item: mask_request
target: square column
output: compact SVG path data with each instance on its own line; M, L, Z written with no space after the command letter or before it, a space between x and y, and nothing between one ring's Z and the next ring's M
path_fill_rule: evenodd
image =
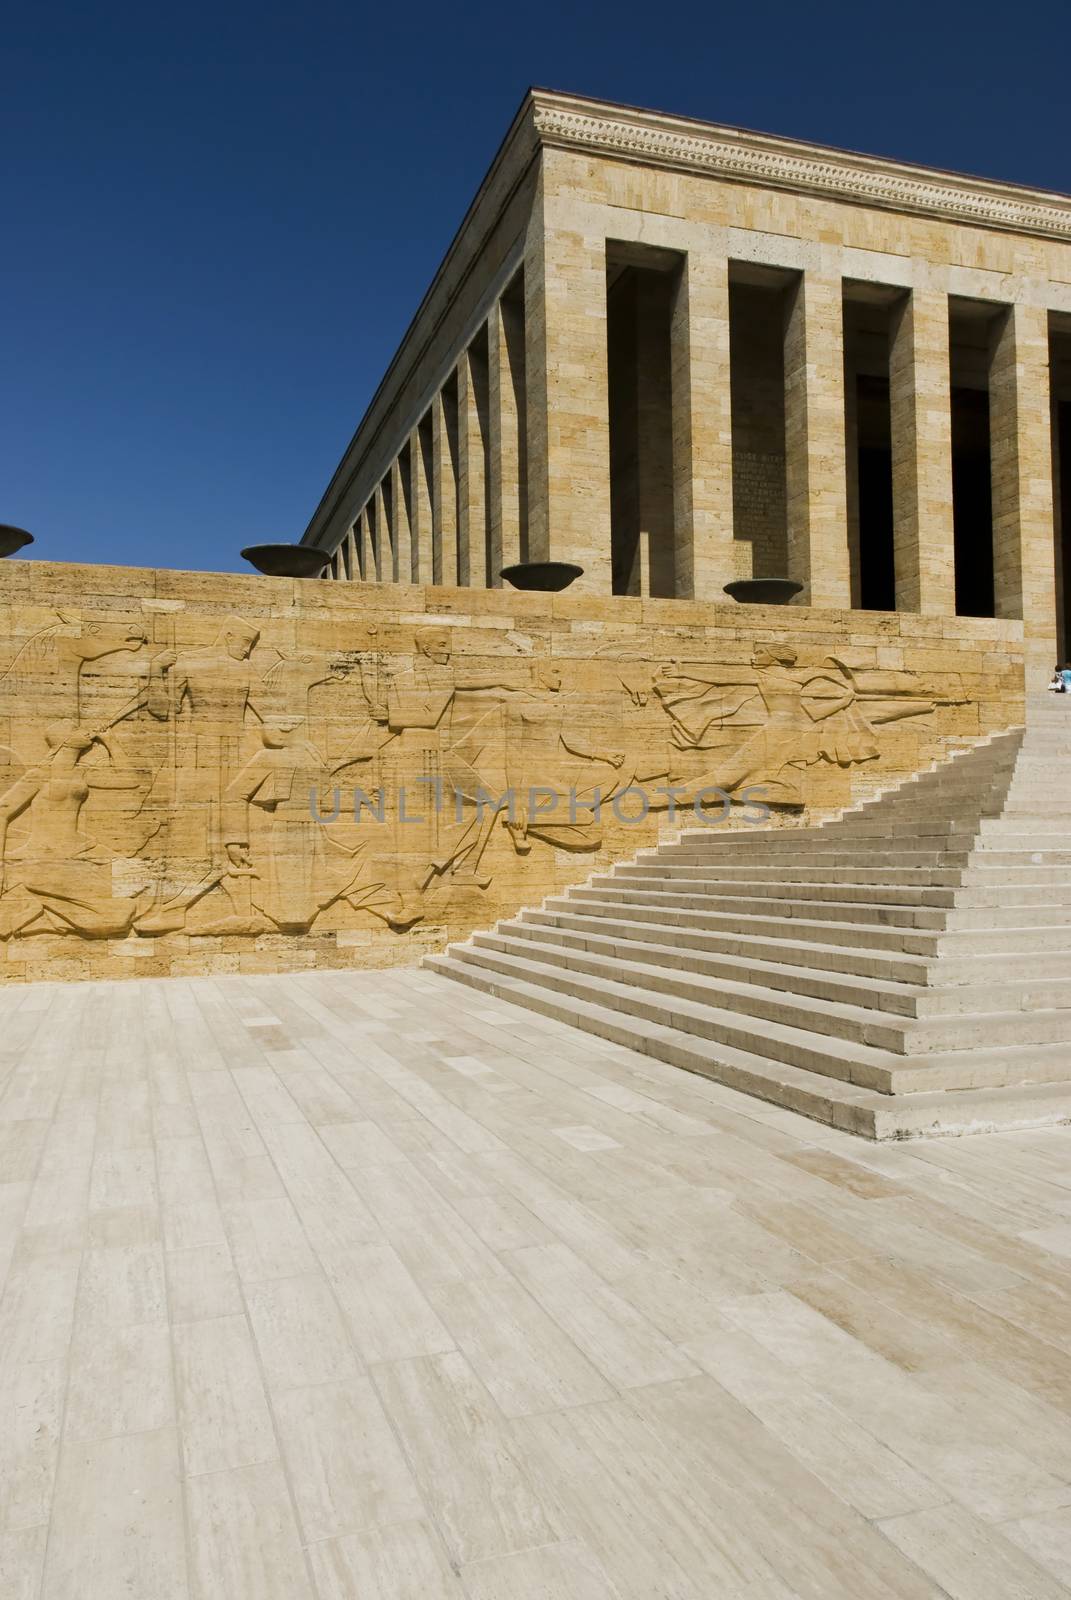
M354 528L351 526L347 533L343 542L343 560L346 580L353 581L360 577L360 573L355 534Z
M673 296L670 327L675 596L726 602L722 586L735 578L750 576L749 547L733 540L732 439L729 336L728 259L690 252L682 265Z
M395 580L407 584L412 582L411 528L405 478L402 461L399 456L392 465L390 474L394 567Z
M490 560L489 585L500 586L500 568L520 562L527 539L527 528L522 529L524 514L523 472L524 466L524 379L523 312L517 307L500 299L492 309L487 325L488 345L488 427L489 431L488 494Z
M956 615L953 517L951 415L948 299L944 293L915 289L893 311L890 329L889 366L896 610L935 615Z
M785 431L788 575L804 584L798 603L822 608L851 609L851 590L846 487L842 286L839 279L827 279L807 271L788 295L785 335Z
M355 524L355 536L359 573L362 581L369 582L376 581L376 577L369 523L369 509L366 504Z
M611 593L611 533L606 306L606 250L604 233L557 221L549 204L541 219L538 205L525 266L526 383L528 424L529 559L573 561L585 569L572 591Z
M480 354L473 345L462 354L457 369L458 486L458 582L480 588L487 586L487 516L484 429L486 421L486 374Z
M394 577L391 522L389 500L389 489L385 490L384 481L379 481L374 494L375 522L376 539L375 543L377 576L380 582L391 582Z
M410 488L409 510L413 581L429 585L433 580L432 532L432 454L431 425L423 422L411 432L409 444Z
M448 586L456 586L458 582L457 543L457 482L455 460L455 443L451 436L456 428L456 406L444 390L437 395L432 405L432 487L433 537L433 582Z
M1028 689L1042 689L1055 659L1056 641L1055 559L1048 314L1044 308L1012 304L1000 320L991 345L989 395L993 509L995 613L999 617L1023 618Z

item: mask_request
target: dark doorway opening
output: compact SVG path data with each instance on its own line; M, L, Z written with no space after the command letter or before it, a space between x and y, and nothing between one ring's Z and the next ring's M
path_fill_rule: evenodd
M995 608L992 503L992 478L988 392L954 387L951 392L953 504L956 614L992 618Z

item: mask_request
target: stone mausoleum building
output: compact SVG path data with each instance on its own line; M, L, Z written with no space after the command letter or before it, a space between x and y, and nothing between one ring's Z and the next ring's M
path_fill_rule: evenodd
M1044 692L1055 660L1068 652L1068 542L1071 537L1071 198L535 90L525 100L356 435L288 565L333 579L118 569L4 560L0 577L0 981L267 972L419 964L827 1122L876 1138L1071 1121L1071 700ZM502 569L549 561L583 570L564 592L504 584ZM796 586L790 606L729 597L755 578Z
M527 96L304 536L333 554L329 575L341 580L497 587L503 565L546 558L582 564L585 592L720 601L729 580L784 575L802 583L798 605L831 609L1021 619L1035 676L1068 648L1064 568L1071 469L1071 198L537 89Z

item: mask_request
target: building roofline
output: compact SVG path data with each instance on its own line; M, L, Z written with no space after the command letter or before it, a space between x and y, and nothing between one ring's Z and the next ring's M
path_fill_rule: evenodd
M930 216L948 222L965 223L1066 240L1071 238L1071 195L1006 181L968 175L910 162L585 97L535 89L531 93L539 143L587 150L593 153L820 196L844 202Z
M676 125L738 139L758 142L789 151L817 153L864 162L915 175L938 176L996 192L1004 191L1041 200L1071 203L1071 191L1046 189L1014 180L994 179L956 169L939 167L891 156L777 134L733 124L721 124L703 118L537 86L533 86L528 93L534 102L575 106L614 113L643 121L655 120L668 126Z
M317 544L364 463L365 449L358 458L358 443L372 444L383 419L376 417L399 375L420 354L415 345L427 311L440 299L439 316L449 307L478 257L484 240L542 148L566 148L615 159L815 196L838 202L930 217L948 223L1071 241L1071 195L1008 181L988 179L915 163L560 91L529 87L493 158L309 522L302 541Z

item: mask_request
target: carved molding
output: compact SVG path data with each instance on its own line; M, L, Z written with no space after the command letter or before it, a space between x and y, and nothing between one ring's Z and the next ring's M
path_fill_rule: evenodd
M685 171L711 173L730 179L990 227L1071 240L1071 202L1025 190L1020 197L1014 190L976 180L918 171L837 152L805 153L755 142L743 133L730 139L715 133L684 132L606 115L591 114L538 103L534 109L535 128L542 142L601 151Z

